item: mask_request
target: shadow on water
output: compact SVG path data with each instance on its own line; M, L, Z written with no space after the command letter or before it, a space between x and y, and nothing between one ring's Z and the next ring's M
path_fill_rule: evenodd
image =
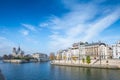
M60 66L50 65L49 62L45 62L43 63L32 63L18 64L4 63L0 63L0 68L2 71L2 72L6 78L6 80L119 80L120 78L119 73L120 75L120 70L115 70L105 69L101 69L85 68L74 67Z

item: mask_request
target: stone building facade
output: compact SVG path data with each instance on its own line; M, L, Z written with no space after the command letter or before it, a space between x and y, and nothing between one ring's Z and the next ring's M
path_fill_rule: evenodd
M120 41L119 41L111 47L113 47L113 58L118 59L120 59Z
M12 56L15 57L24 57L24 50L23 52L19 46L17 50L15 47L14 47L12 51Z
M107 59L111 58L112 54L112 48L107 45L107 44L100 42L86 43L88 42L82 43L84 42L80 42L78 43L74 43L71 48L69 48L65 50L58 51L56 56L60 58L61 55L61 59L64 60L70 60L74 58L78 60L83 59L81 58L86 58L86 56L90 56L92 60L93 59L101 59L99 58L103 59Z
M48 61L48 57L47 54L39 53L33 53L32 56L34 59L37 59L37 61Z

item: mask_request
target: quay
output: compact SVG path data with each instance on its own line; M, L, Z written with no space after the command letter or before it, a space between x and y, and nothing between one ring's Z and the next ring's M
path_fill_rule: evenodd
M29 61L24 60L12 59L10 60L3 60L3 62L10 63L25 63Z
M68 61L60 61L54 60L56 61L52 61L51 64L54 65L61 66L65 66L78 67L92 68L108 69L120 69L120 60L109 60L109 63L105 63L107 62L104 60L101 61L101 65L99 61L95 63L93 62L89 64L80 62L80 64L78 61L74 62Z
M99 68L114 69L120 69L120 41L119 41L113 45L112 46L100 41L96 42L89 43L87 42L83 42L79 41L81 42L73 43L72 46L65 49L58 50L56 53L57 54L51 53L50 56L51 64L55 65L70 66L84 67L95 68Z

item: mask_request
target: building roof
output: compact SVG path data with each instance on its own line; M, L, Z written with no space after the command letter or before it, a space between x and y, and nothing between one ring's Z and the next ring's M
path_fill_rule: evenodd
M100 45L105 45L106 47L106 44L105 43L97 42L95 43L86 44L85 46L89 46Z

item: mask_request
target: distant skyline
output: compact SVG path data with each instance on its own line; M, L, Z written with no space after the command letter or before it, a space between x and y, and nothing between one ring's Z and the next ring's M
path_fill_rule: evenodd
M120 40L120 0L0 0L0 55L6 54L10 54L12 50L13 47L16 47L21 46L22 50L24 50L26 54L31 53L37 52L41 52L49 54L50 52L54 52L60 49L64 49L71 46L74 42L78 42L81 41L85 42L86 41L90 42L95 41L102 41L108 43L114 43L118 40Z

